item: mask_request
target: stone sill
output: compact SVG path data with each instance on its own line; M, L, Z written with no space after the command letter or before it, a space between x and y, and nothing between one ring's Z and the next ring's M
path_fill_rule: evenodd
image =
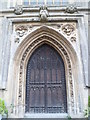
M44 114L46 113L35 113L33 114L27 113L23 116L26 118L67 118L68 114L66 113L53 113L55 114L50 113Z

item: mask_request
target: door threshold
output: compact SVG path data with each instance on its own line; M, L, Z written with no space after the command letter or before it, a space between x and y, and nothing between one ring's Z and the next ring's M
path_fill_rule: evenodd
M42 113L35 113L31 114L33 113L29 114L31 113L27 113L23 116L26 118L67 118L68 114L66 113L46 113L48 114Z

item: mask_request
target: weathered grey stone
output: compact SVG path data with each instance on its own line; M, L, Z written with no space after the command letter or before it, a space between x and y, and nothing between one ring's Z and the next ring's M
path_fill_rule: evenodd
M36 7L15 9L3 11L2 14L0 12L0 16L2 16L1 21L1 26L2 32L0 32L1 37L0 38L0 90L0 97L3 97L8 105L11 103L15 105L14 106L13 113L9 116L16 117L30 117L30 113L28 116L25 113L25 97L26 91L25 93L26 83L26 68L28 60L33 51L43 43L47 43L53 46L58 52L62 57L64 60L66 73L67 99L68 113L71 117L76 118L76 117L80 118L84 117L83 110L87 107L88 99L88 93L89 89L85 86L89 86L88 83L88 49L87 28L89 28L84 25L88 25L86 23L88 17L87 16L88 9L84 8L78 8L78 13L75 8L67 10L67 15L65 12L66 7L59 7L55 6L53 7L43 8L43 6L41 10L39 7L35 8ZM64 119L66 117L66 113L65 115L63 114ZM40 114L39 115L39 117L43 117ZM70 14L70 12L72 13L74 14ZM61 115L58 116L61 117ZM24 9L24 14L23 12Z
M23 7L19 5L16 5L14 9L14 13L17 15L19 15L23 14Z

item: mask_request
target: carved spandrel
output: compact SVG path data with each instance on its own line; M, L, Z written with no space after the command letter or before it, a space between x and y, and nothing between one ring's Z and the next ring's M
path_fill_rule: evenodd
M52 23L52 27L56 29L60 32L62 32L66 37L67 35L68 41L69 39L72 43L75 42L76 42L76 24L74 23L66 23L68 24L64 23L59 23L61 24L55 24L53 25ZM36 26L38 25L34 26L36 25L28 25L30 24L25 25L21 24L22 25L15 26L16 37L15 42L15 43L19 43L20 42L22 37L26 36L28 34L36 27L36 28L40 27L40 25Z
M33 26L31 25L27 25L19 24L21 25L16 25L15 28L15 33L16 37L14 41L15 43L19 43L21 41L21 37L22 38L28 34L29 33L30 33L33 28Z

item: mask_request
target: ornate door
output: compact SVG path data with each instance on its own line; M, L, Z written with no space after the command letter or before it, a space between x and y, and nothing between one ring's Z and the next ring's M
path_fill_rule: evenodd
M66 87L65 72L64 63L61 57L55 49L50 46L46 44L44 44L34 51L34 52L30 58L28 62L26 76L26 107L25 111L31 113L66 113L67 111L67 102Z

